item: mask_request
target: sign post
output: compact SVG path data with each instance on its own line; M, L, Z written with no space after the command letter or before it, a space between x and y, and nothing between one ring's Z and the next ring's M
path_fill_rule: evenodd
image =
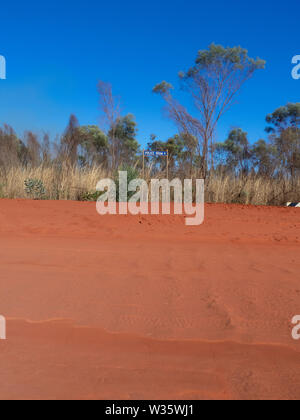
M166 157L167 161L166 169L167 175L167 179L169 179L169 152L167 151L152 151L146 150L148 151L143 150L143 175L145 179L145 157Z
M169 153L167 150L167 179L169 179Z
M145 179L145 149L143 149L143 179Z

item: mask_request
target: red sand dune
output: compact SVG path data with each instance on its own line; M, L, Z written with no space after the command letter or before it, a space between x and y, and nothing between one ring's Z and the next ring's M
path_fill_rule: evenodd
M219 205L206 205L206 217L204 225L197 227L186 227L182 216L98 216L94 203L0 200L0 313L7 318L7 341L0 341L0 399L265 399L300 399L300 342L291 339L292 317L300 313L300 209Z

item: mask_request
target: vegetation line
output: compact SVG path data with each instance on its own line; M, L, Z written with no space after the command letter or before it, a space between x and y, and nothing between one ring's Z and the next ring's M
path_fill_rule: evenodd
M240 47L227 47L211 44L207 50L200 50L192 67L178 76L181 86L194 105L193 110L189 110L175 98L172 85L164 81L154 86L153 91L164 99L168 116L176 125L178 132L164 142L152 133L147 148L152 151L169 151L169 178L204 178L206 183L206 200L211 202L240 203L262 205L281 205L288 201L300 201L300 103L289 103L266 116L266 139L261 139L250 145L247 134L241 127L232 128L225 142L215 143L215 134L219 121L233 104L235 97L256 71L264 69L264 60L249 58L247 50ZM121 115L119 98L113 95L111 84L101 81L97 84L103 117L102 128L94 125L80 126L76 116L71 115L66 131L54 142L50 142L49 136L45 135L42 139L30 131L25 133L22 139L17 136L12 128L6 125L0 129L0 198L20 198L80 200L97 200L95 188L99 180L109 177L115 177L118 169L128 170L132 176L141 177L143 172L142 150L137 140L137 124L133 115ZM166 169L166 159L146 157L146 178L165 177Z

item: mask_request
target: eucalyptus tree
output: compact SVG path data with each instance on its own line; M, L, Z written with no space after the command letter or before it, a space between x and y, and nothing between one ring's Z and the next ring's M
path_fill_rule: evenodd
M223 153L225 164L230 171L241 174L246 175L248 174L251 168L251 160L252 156L250 144L248 140L248 135L240 128L235 128L230 131L227 140L223 143L218 143L216 147L219 153Z
M207 50L200 50L192 67L185 72L180 72L179 77L181 81L183 89L189 94L198 113L196 117L191 114L184 105L174 98L172 94L173 86L165 81L161 82L153 88L153 92L161 95L166 102L168 115L175 122L179 129L180 133L197 138L198 145L197 150L199 156L200 168L200 175L205 178L208 170L209 147L211 151L211 163L213 166L213 155L214 149L213 145L214 137L217 125L221 117L228 111L241 88L252 76L256 70L265 68L265 61L258 58L254 59L248 56L248 51L238 46L234 47L224 47L221 45L211 44Z
M277 109L271 114L267 115L266 120L269 125L266 130L270 135L270 139L272 143L276 148L278 152L278 159L284 171L288 172L293 179L296 174L300 172L300 103L288 103L288 104Z

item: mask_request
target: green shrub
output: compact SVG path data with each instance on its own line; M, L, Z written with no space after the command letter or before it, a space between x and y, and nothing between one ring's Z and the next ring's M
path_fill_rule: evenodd
M119 200L119 171L127 171L127 188L128 190L129 183L134 180L140 178L140 174L138 170L135 168L131 166L127 165L122 165L115 174L114 179L114 180L116 184L116 197L118 202ZM136 193L134 192L128 192L128 200Z
M103 192L97 191L95 192L86 192L80 195L79 201L87 201L96 202L101 195L105 193Z
M44 185L41 179L26 179L24 182L26 194L31 198L35 200L39 200L43 199L46 193Z
M114 175L113 179L116 185L116 200L119 201L119 171L127 171L127 183L128 183L127 187L132 180L137 179L138 179L140 175L138 171L134 168L130 166L122 165L119 169ZM106 192L95 191L97 192L80 192L78 199L80 201L89 201L96 202L101 195L105 193ZM128 192L128 199L129 199L133 196L134 192Z

